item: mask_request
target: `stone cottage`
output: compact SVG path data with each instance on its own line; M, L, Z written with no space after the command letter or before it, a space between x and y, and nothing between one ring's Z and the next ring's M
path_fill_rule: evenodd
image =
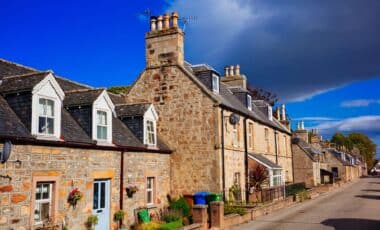
M184 33L178 26L178 13L151 18L150 31L146 33L146 67L133 85L126 98L127 102L134 103L141 103L152 102L156 109L159 116L157 124L158 131L163 139L173 151L171 158L171 189L176 194L190 193L201 191L223 192L226 198L232 185L237 185L241 188L242 200L247 196L243 191L248 189L246 181L248 170L249 152L259 154L280 165L281 169L281 177L288 182L292 182L291 134L289 128L272 116L272 107L261 101L255 101L247 88L246 76L240 73L240 66L232 66L227 68L224 76L207 64L193 65L184 60Z
M152 104L134 105L125 105L120 97L109 93L105 90L87 86L56 76L52 71L40 71L4 60L0 59L0 150L10 154L9 159L3 158L0 164L0 229L38 229L44 226L51 225L73 229L86 229L85 222L92 213L100 218L96 229L116 229L116 224L113 220L114 212L120 209L127 211L126 224L134 223L134 212L138 207L159 208L166 204L166 195L170 193L170 149L162 141L156 129L156 123L159 118ZM75 194L76 189L82 194L82 198L76 203L69 199L69 193ZM133 196L127 196L126 187L135 186L139 189Z

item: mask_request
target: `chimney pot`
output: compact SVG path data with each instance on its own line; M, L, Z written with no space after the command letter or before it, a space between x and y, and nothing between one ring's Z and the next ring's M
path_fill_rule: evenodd
M229 67L227 66L224 68L225 72L225 76L228 77L229 75Z
M282 104L281 106L282 112L281 110L282 115L282 119L281 120L285 121L286 119L285 104Z
M236 65L235 70L235 75L239 76L240 74L240 65Z
M234 67L232 64L230 67L230 76L235 76L234 71Z
M173 12L172 15L172 26L173 28L177 28L178 26L178 13L177 12Z
M162 30L163 26L162 22L163 18L161 15L159 16L158 16L157 20L158 20L157 24L157 28L159 31Z
M169 14L166 13L163 17L164 18L164 22L163 27L165 29L169 29L169 21L170 17Z
M280 114L280 109L281 108L277 107L276 112L276 117L279 121L281 119Z
M151 25L150 25L151 27L151 31L156 31L157 27L156 25L156 21L157 21L155 17L151 17L150 21Z

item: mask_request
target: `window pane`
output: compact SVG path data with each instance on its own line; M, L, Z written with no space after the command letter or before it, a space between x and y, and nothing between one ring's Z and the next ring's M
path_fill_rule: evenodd
M40 205L37 203L35 206L34 214L34 218L35 222L40 222L41 220L40 209Z
M100 125L107 125L107 116L106 112L102 111L97 111L97 124Z
M36 200L37 200L41 199L42 185L37 185L36 188L36 192L35 190L36 196Z
M107 139L107 127L101 126L97 126L97 139Z
M46 129L46 118L44 117L39 117L39 123L38 132L41 133L45 133Z
M49 134L53 134L54 132L54 119L52 118L47 118L47 133Z
M44 184L42 190L42 197L43 199L47 199L51 196L49 194L50 192L50 188L49 184Z
M41 217L41 221L48 221L49 217L50 209L50 203L42 203L41 206L41 211L40 209Z
M152 195L152 191L148 191L147 194L147 203L149 204L153 203Z
M46 99L40 98L39 101L39 110L38 108L39 112L38 110L39 115L44 115L46 114L45 103Z
M49 116L54 116L54 101L50 100L46 100L46 115Z
M98 183L94 183L94 189L93 204L93 209L98 209L99 195L99 185Z
M105 183L101 183L100 185L101 185L100 200L100 208L105 208L105 200L106 196L105 191Z

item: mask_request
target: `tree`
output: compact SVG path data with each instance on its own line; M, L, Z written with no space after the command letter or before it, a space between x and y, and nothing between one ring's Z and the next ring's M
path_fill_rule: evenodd
M253 169L255 170L250 171L249 176L249 183L251 187L255 187L255 189L259 190L260 192L262 184L266 181L268 177L268 173L267 169L263 166L259 164Z
M259 88L256 88L248 86L247 89L250 93L252 97L252 99L257 100L263 100L265 101L272 106L278 101L276 94L270 92Z
M351 151L354 147L356 147L360 150L360 154L365 160L369 169L370 168L372 167L374 163L374 157L376 153L376 149L377 147L376 145L369 137L362 133L355 132L351 133L346 136L343 134L338 132L336 133L335 133L331 139L331 142L336 144L337 148L337 149L341 150L344 148Z
M107 91L115 94L127 94L129 91L131 87L132 86L115 86L108 88Z

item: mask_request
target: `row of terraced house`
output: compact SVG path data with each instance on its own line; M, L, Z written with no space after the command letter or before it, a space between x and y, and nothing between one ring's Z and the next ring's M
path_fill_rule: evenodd
M0 59L0 147L10 147L10 158L0 163L0 229L37 229L48 223L75 229L84 229L86 217L95 213L100 220L95 229L116 229L117 223L112 220L116 210L125 210L128 214L125 221L129 226L136 221L135 211L142 206L153 210L167 206L167 195L176 196L203 191L222 193L229 200L232 186L241 188L239 196L233 198L249 202L252 186L249 182L249 175L259 164L268 171L268 179L263 187L278 187L287 183L304 182L310 187L332 182L337 178L352 180L366 171L358 154L345 153L326 146L316 134L310 136L302 126L292 133L284 104L274 109L265 100L257 100L248 87L247 77L241 72L239 64L226 67L222 74L207 64L192 65L184 60L184 33L178 26L178 16L175 12L170 16L152 18L150 28L146 35L146 66L126 95L114 95L105 89L92 87L58 76L51 71L41 71L5 60ZM68 197L78 191L83 198L76 203Z

